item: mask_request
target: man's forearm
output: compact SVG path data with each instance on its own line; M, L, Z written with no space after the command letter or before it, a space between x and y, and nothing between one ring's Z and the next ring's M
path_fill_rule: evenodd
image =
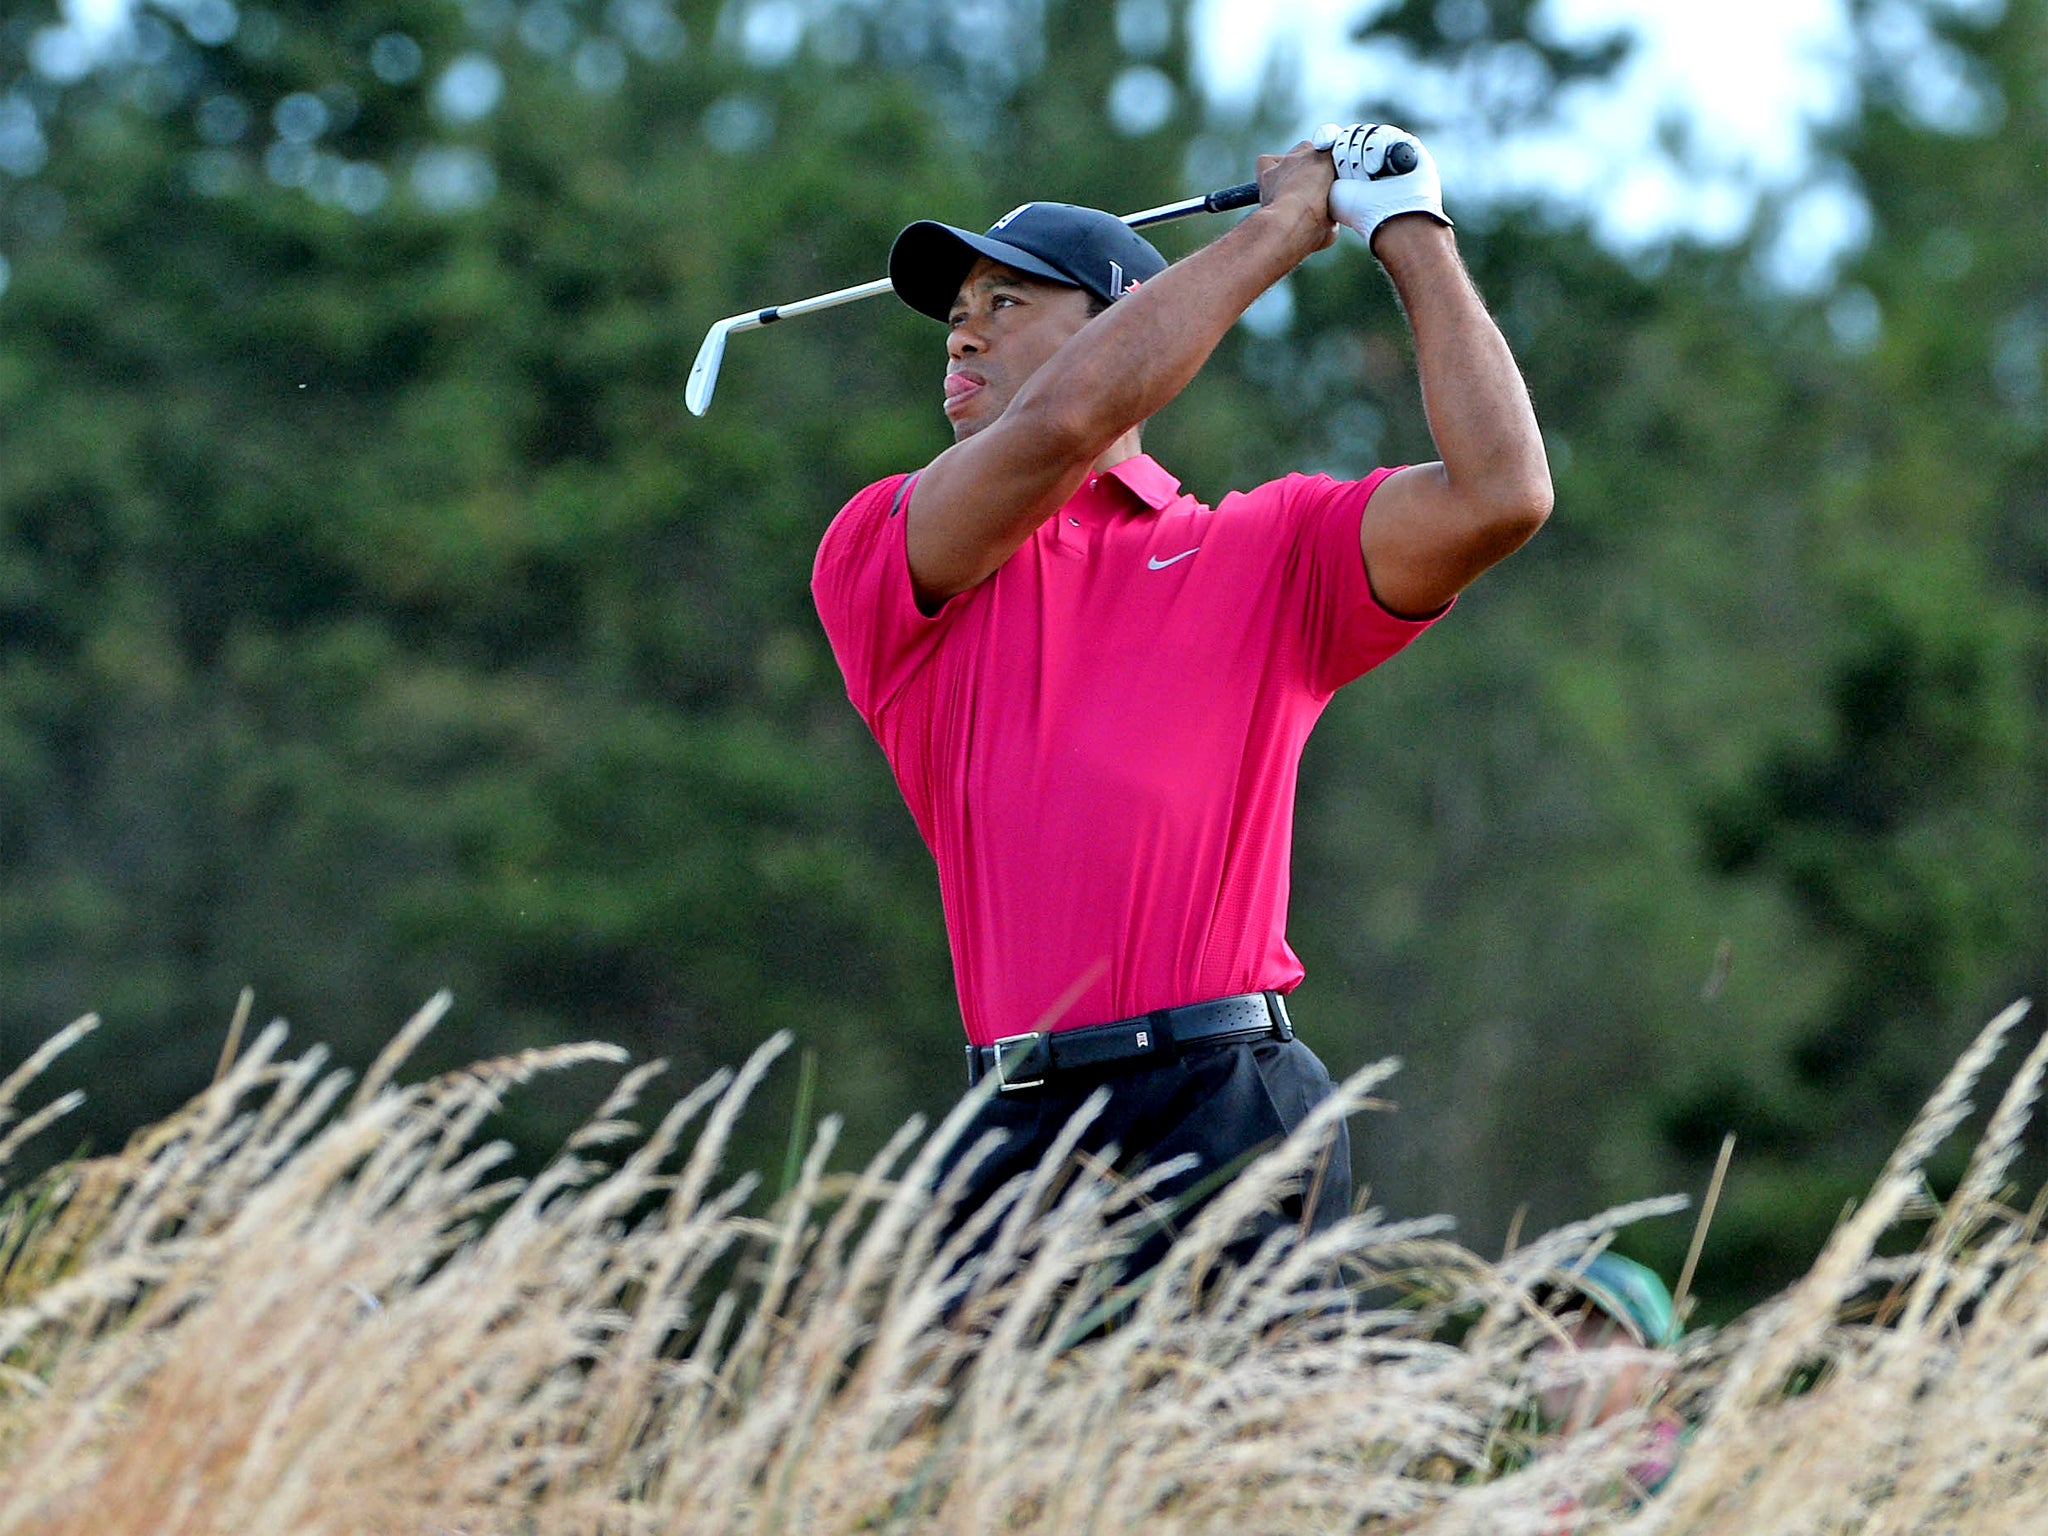
M1011 408L1017 429L1041 436L1055 455L1069 462L1089 462L1119 436L1163 408L1187 386L1245 308L1327 239L1328 222L1279 206L1257 210L1221 238L1174 265L1089 324L1031 379Z
M1451 489L1465 502L1513 517L1534 515L1536 522L1550 509L1551 491L1544 446L1527 390L1505 340L1468 276L1448 228L1422 216L1391 219L1377 231L1373 247L1395 284L1414 335L1418 371L1428 423Z

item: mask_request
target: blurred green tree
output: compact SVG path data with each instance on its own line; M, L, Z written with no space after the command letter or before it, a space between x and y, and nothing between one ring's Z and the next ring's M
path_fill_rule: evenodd
M239 985L357 1058L432 986L451 980L465 1001L431 1057L438 1063L576 1034L616 1037L697 1077L787 1023L826 1050L843 1103L872 1137L917 1096L922 1052L849 1048L918 1031L951 1066L947 965L922 851L837 688L806 602L807 550L838 495L900 459L911 406L852 325L818 325L773 359L787 416L771 423L739 406L698 424L682 411L679 382L710 318L869 262L901 221L959 193L966 169L909 76L853 67L887 38L859 19L850 60L762 59L759 39L720 40L715 14L644 1L590 17L556 6L278 7L206 34L193 7L141 10L124 51L83 72L55 57L56 17L7 31L50 154L6 203L12 281L0 322L7 445L0 471L0 721L0 980L8 1054L87 1005L114 1019L100 1046L99 1139L202 1083Z

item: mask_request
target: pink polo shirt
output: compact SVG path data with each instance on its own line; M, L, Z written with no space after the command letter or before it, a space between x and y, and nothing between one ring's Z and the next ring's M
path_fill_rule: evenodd
M864 488L837 515L817 552L812 591L854 705L874 733L936 862L966 1033L975 1045L1033 1029L1079 1027L1242 991L1293 989L1304 970L1284 938L1297 761L1311 728L1335 690L1397 652L1430 624L1390 616L1370 594L1359 543L1360 514L1388 469L1355 483L1296 474L1204 507L1149 457L1139 456L1091 479L992 576L926 617L912 597L897 476Z

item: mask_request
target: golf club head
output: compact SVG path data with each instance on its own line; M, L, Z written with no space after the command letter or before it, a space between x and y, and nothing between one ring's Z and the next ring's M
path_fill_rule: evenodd
M686 383L685 402L688 409L695 416L702 417L708 408L716 383L732 321L728 319L715 323L707 333L694 362Z

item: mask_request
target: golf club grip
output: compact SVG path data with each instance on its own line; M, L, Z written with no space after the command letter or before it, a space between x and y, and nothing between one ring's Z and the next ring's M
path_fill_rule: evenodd
M1260 194L1259 183L1253 181L1217 190L1207 195L1203 200L1203 212L1222 212L1253 205L1259 201Z

